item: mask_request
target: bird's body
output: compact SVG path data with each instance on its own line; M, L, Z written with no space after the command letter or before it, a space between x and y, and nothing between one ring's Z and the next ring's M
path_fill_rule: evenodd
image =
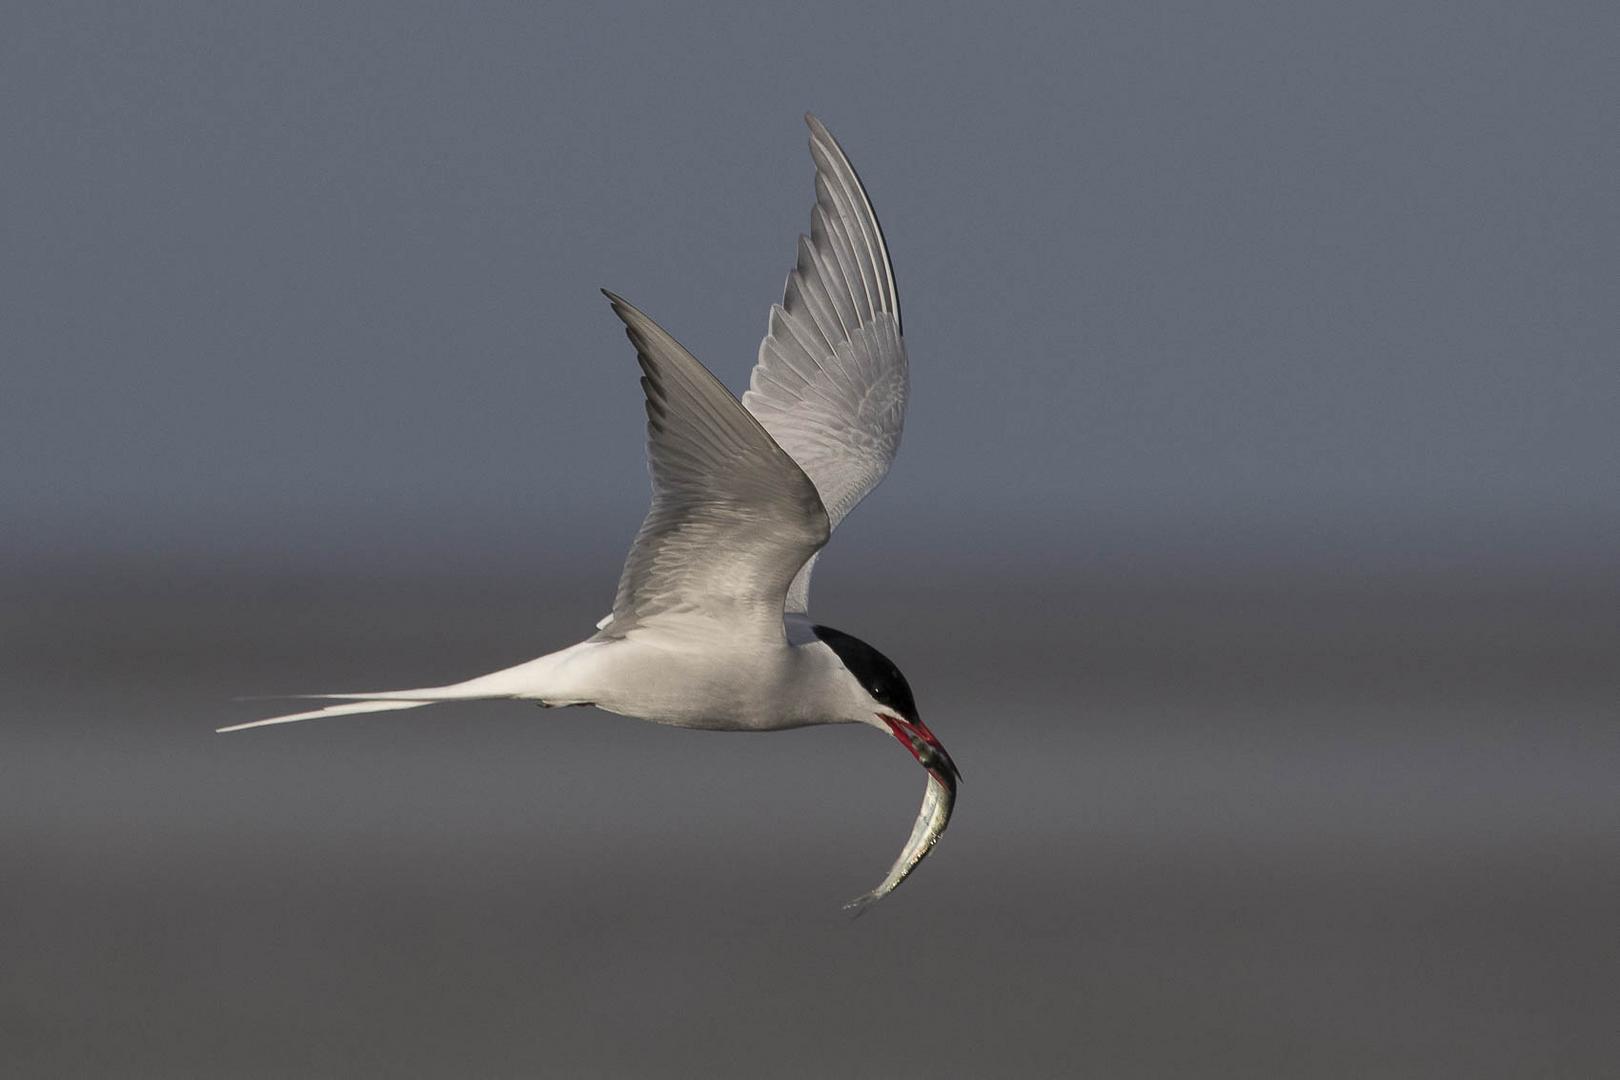
M791 638L769 647L658 633L638 633L622 639L595 637L524 663L453 684L402 690L315 695L324 699L353 699L356 704L389 704L401 707L439 702L502 699L528 701L547 707L590 705L615 714L675 726L709 730L766 731L849 721L850 703L844 689L841 663L806 620L798 618ZM240 727L363 711L352 705L337 705Z
M408 709L438 702L495 699L531 701L545 706L592 705L609 712L676 726L714 730L764 731L831 723L865 723L894 735L928 771L930 784L911 840L883 884L860 902L890 893L934 844L949 818L959 775L946 752L918 716L910 688L894 664L857 638L812 622L808 614L810 578L817 555L843 517L882 480L898 448L909 383L895 280L880 227L850 162L819 120L807 116L817 173L811 236L804 237L781 304L773 306L749 390L740 401L669 334L622 298L606 293L637 351L646 403L653 502L626 560L612 610L587 640L524 663L449 685L402 690L309 695L338 703L223 729L232 730L324 717Z

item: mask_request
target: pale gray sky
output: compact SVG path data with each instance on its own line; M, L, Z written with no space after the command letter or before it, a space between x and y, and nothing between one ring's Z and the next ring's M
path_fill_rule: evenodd
M1620 524L1615 97L1612 5L1199 5L588 5L466 9L427 5L44 5L8 11L0 37L0 137L5 153L0 478L8 550L264 553L297 560L565 551L627 541L645 505L634 360L596 288L610 285L655 315L734 388L741 388L812 199L802 111L823 115L861 169L892 240L914 369L913 408L895 474L839 539L880 550L977 550L1009 542L1080 556L1143 550L1190 558L1209 548L1453 558L1464 545L1509 556L1603 558Z
M1608 3L875 4L8 3L0 13L0 916L0 1071L22 1076L1109 1077L1595 1076L1613 1072L1620 702L1616 60L1620 6ZM837 910L888 867L914 816L923 779L893 741L845 726L746 739L498 701L215 737L280 706L237 695L444 683L577 641L603 613L647 496L637 366L599 285L631 297L740 389L813 200L803 111L825 118L869 183L897 264L915 384L905 444L891 479L842 527L816 578L815 613L894 656L966 778L950 834L902 893L853 924Z

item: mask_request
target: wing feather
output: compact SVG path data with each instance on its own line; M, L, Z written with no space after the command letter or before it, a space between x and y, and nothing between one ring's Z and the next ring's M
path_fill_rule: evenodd
M833 528L884 478L899 447L908 390L908 373L897 290L881 227L853 167L826 127L809 115L810 148L817 170L810 236L799 238L796 264L785 285L783 303L771 307L766 334L743 403L814 484ZM795 578L788 593L787 611L806 613L813 556Z
M758 421L697 359L647 316L616 295L606 293L638 354L646 406L652 504L627 557L611 616L601 624L600 637L625 637L641 628L779 641L784 637L782 617L788 585L831 532L827 516L813 482Z

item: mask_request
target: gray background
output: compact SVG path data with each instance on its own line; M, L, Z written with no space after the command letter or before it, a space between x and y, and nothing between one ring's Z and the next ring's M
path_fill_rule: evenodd
M1618 1062L1620 655L1615 79L1613 5L1365 4L902 6L763 6L41 5L0 15L0 676L7 691L0 734L0 1067L18 1076L1600 1076ZM274 709L235 695L441 682L526 658L578 638L603 611L646 498L634 361L596 287L623 291L740 390L812 199L803 110L837 132L873 193L897 264L915 381L905 448L888 484L841 530L818 575L816 613L894 655L967 776L956 822L936 855L896 897L852 924L837 907L880 877L908 828L923 781L906 756L867 730L823 729L756 738L673 731L585 711L471 705L217 737L209 729Z

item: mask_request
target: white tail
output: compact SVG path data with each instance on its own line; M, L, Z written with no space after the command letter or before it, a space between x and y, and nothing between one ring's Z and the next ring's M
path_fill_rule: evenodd
M414 708L434 703L430 701L379 700L362 700L218 728L216 732L223 733L263 726L287 723L316 718Z
M345 703L219 728L216 732L221 733L311 719L415 708L439 702L506 699L517 695L509 693L490 693L486 677L441 687L362 693L335 693L292 695L297 698L339 700Z
M561 687L553 672L569 657L587 651L591 644L587 642L508 668L454 684L425 688L357 693L334 693L291 695L296 697L340 701L344 703L218 728L220 733L312 719L414 708L439 702L455 701L524 699L549 704L573 704L593 700Z

